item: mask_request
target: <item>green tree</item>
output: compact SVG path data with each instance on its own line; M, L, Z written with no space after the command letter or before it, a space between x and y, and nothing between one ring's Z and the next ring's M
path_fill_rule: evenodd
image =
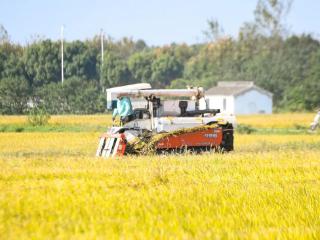
M75 41L66 44L65 51L65 77L67 78L76 76L82 79L93 80L98 80L99 72L97 68L97 57L99 50L83 42L79 41Z
M320 107L320 97L319 93L320 89L320 81L319 83L320 75L320 47L319 49L311 54L307 54L306 58L308 58L307 62L301 62L301 66L297 70L302 71L298 77L300 79L295 79L291 84L290 88L287 88L284 92L284 99L281 107L293 111L309 110L314 110Z
M26 47L23 58L26 73L28 79L33 86L38 87L52 82L56 82L60 81L61 76L60 61L60 47L58 42L53 42L50 40L45 40L43 41L35 42L30 45Z
M1 23L0 26L0 44L6 43L9 42L9 36L7 31Z
M63 87L61 83L49 83L37 89L36 90L33 97L33 101L38 105L40 105L44 107L50 114L61 114L70 112L70 109L67 102L66 96L63 90Z
M175 56L180 63L184 65L191 57L197 54L199 46L196 45L192 46L188 46L188 45L184 43L182 44L171 44L169 54Z
M105 41L105 48L106 52L116 56L120 58L121 59L126 60L133 54L140 51L147 50L148 48L147 44L142 40L134 41L133 39L125 37L117 41L115 41L109 36Z
M21 78L5 78L0 81L0 113L3 114L21 114L25 112L26 111L29 97L29 93L30 89L29 88L28 83L25 79Z
M176 79L172 81L169 87L169 88L176 89L181 89L186 88L189 84L190 86L197 83L195 82L194 81L192 85L192 81L191 81L187 79L179 78L180 79Z
M224 30L222 26L221 26L217 20L211 19L212 20L207 20L208 30L207 30L203 32L206 38L210 41L215 41L220 39L224 34Z
M104 87L111 87L119 85L123 85L128 84L133 82L132 77L127 65L127 62L119 57L111 53L107 53L105 56L104 61L102 72L102 76L103 82Z
M12 44L10 43L5 43L1 45L0 46L0 78L25 78L25 74L24 65L22 60L23 50L21 46Z
M63 94L65 97L68 107L68 112L79 114L90 114L98 112L102 112L105 111L106 102L105 97L99 90L97 85L91 82L87 82L82 80L78 78L72 77L74 78L66 79L65 83L63 86Z
M190 79L193 85L197 84L209 88L214 86L217 81L225 81L232 80L236 79L239 71L239 64L237 58L237 53L235 47L235 42L230 38L222 38L218 40L202 46L198 54L189 59L185 66L184 77L186 79Z
M152 74L152 64L154 60L155 56L150 52L139 52L141 53L136 53L131 56L128 61L128 66L131 73L133 77L135 82L151 82Z
M282 36L285 32L286 34L285 19L290 11L293 1L294 0L258 0L256 8L254 12L255 18L255 22L262 34L269 36Z
M309 110L315 110L316 108L320 109L320 80L319 82L320 76L320 47L313 55L311 58L311 66L309 70L305 79L305 84L303 84L304 90L302 96L298 97L304 99L305 104L304 105L304 109Z
M90 82L74 77L65 80L64 84L54 83L49 84L37 89L37 91L34 97L35 101L38 105L42 106L51 114L62 114L66 113L81 114L90 114L105 111L106 101L104 94L100 92L97 86L94 82Z
M153 87L160 88L164 87L169 86L172 80L182 77L183 69L183 65L179 62L175 56L171 56L168 54L161 54L152 64L152 76L151 78Z

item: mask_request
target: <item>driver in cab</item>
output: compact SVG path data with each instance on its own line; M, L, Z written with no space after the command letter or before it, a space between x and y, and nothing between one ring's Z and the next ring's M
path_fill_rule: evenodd
M112 116L112 121L115 121L116 116L119 115L121 124L122 125L133 120L133 111L131 101L129 97L121 96L120 95L117 99L117 106L114 110Z

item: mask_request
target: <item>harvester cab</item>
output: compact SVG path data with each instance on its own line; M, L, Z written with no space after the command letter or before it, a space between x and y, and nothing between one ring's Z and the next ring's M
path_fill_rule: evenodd
M138 84L139 86L135 85L131 88L127 86L123 88L115 88L107 91L107 96L120 97L125 96L134 99L141 99L146 103L144 107L135 108L129 122L124 123L122 126L114 126L108 129L100 138L99 145L96 154L98 156L107 157L120 156L128 154L141 154L171 152L180 152L187 151L199 152L211 150L228 151L233 150L233 132L236 122L235 116L221 113L219 109L208 109L205 105L204 92L203 88L174 89L151 89L151 86Z

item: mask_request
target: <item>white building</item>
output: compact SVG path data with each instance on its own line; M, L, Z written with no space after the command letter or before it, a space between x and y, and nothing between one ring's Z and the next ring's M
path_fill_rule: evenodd
M200 108L219 109L223 112L227 113L238 114L257 114L261 113L270 114L272 113L272 98L273 94L255 85L254 86L254 82L244 81L239 81L235 82L218 82L217 86L207 90L205 93L205 103L204 101L200 103Z

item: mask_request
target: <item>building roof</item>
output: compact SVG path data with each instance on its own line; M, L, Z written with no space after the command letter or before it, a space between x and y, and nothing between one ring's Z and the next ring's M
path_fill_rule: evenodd
M209 89L204 93L207 95L216 95L231 96L235 96L240 95L250 90L256 90L263 94L267 95L271 97L272 97L272 93L257 86L251 81L230 81L228 82L224 81L220 81L222 82L218 82L217 86Z

